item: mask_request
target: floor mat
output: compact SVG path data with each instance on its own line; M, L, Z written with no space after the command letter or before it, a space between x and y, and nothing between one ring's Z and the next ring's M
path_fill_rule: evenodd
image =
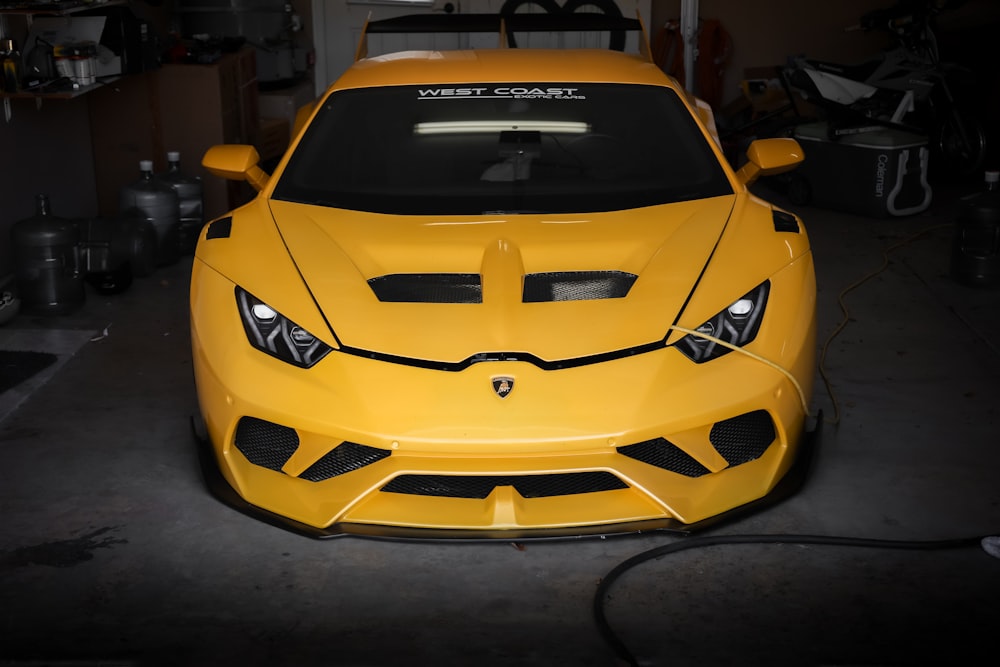
M18 385L53 364L58 359L57 355L49 352L0 350L0 395Z
M2 421L32 394L46 383L72 356L97 335L91 330L59 329L28 329L0 327L0 421Z

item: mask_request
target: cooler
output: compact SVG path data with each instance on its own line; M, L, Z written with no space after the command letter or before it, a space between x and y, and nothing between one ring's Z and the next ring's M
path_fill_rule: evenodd
M926 211L931 202L932 191L927 181L929 152L926 137L887 128L883 128L839 136L834 141L830 138L827 123L812 123L798 126L794 135L804 151L805 160L791 175L802 186L800 202L871 217L904 216Z

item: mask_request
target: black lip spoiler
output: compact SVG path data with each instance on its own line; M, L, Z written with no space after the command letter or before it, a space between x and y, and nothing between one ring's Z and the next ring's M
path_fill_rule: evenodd
M191 417L192 433L197 444L200 466L208 490L217 500L243 514L284 530L315 539L327 539L345 536L427 542L483 542L562 541L587 538L601 538L661 532L683 536L708 530L774 506L796 494L802 487L810 471L819 440L822 417L821 411L813 427L804 431L794 463L770 493L754 501L696 523L685 524L673 519L661 519L592 526L582 526L551 530L468 530L412 528L392 526L342 523L323 528L314 527L274 513L247 502L229 484L222 474L200 417Z

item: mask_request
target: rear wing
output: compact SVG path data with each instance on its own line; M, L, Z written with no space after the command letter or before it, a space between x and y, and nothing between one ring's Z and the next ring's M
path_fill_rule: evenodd
M367 19L355 55L355 61L368 57L368 34L435 33L475 33L496 32L499 36L498 48L517 48L513 32L611 32L611 49L624 50L626 31L639 31L639 46L641 55L648 60L652 61L648 38L638 10L635 19L599 13L564 13L560 14L540 13L482 14L426 14L408 15L375 21Z

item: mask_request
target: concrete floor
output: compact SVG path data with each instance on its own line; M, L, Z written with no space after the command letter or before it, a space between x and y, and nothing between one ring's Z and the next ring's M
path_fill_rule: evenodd
M48 371L0 398L0 665L610 665L621 664L598 631L591 609L596 586L616 564L651 548L698 538L661 534L556 542L439 544L348 538L317 542L245 517L214 500L204 488L187 420L195 407L187 329L188 257L111 298L90 292L85 307L71 316L19 319L0 329L0 348L57 351L61 361ZM812 473L799 494L769 510L717 528L707 535L801 534L920 541L1000 534L1000 291L966 288L947 277L957 191L938 193L929 213L880 221L799 206L812 238L818 270L821 344L841 320L838 294L883 263L883 250L895 245L885 269L845 296L851 321L830 346L826 365L840 413L838 424L825 423ZM641 665L966 665L992 662L1000 618L1000 564L973 541L965 549L919 550L794 544L721 545L685 551L643 563L618 579L606 600L607 620ZM820 381L812 403L831 421L836 411L831 396Z

